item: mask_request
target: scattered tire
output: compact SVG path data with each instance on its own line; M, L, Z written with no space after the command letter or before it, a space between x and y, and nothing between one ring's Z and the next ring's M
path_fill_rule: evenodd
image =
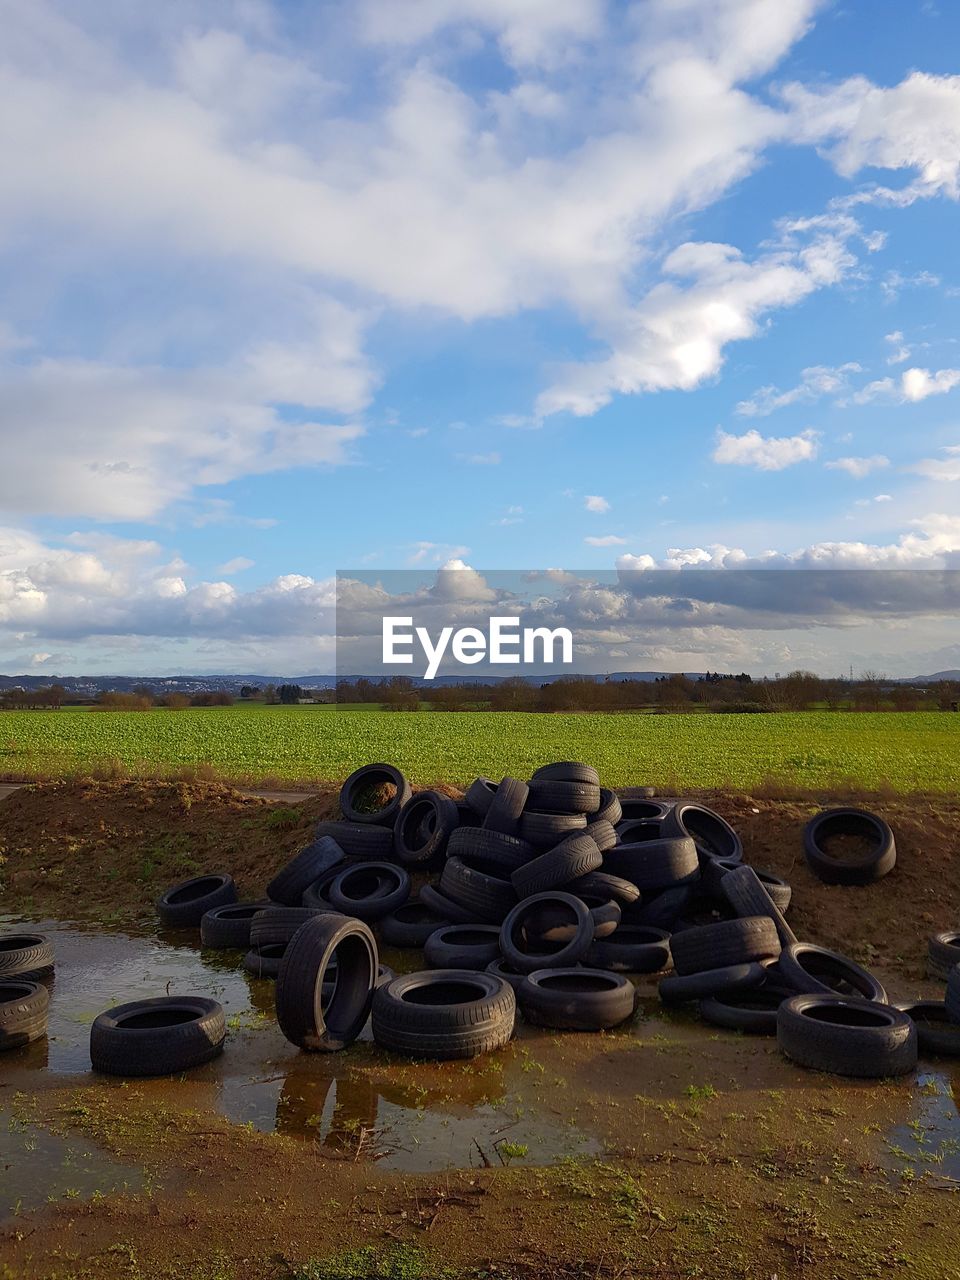
M623 909L624 923L643 925L671 931L690 906L693 896L692 886L681 887L652 893L644 893L640 901Z
M658 990L663 1003L674 1004L703 1000L715 996L724 996L734 992L748 991L761 987L767 979L767 970L761 963L751 962L704 970L688 975L668 975L660 980Z
M304 924L289 945L281 963L277 980L276 1005L278 1022L285 1037L303 1050L313 1052L333 1052L344 1048L356 1039L366 1023L378 978L378 958L376 942L368 926L359 919L320 915ZM337 962L337 975L334 993L324 1009L322 1000L324 977L335 953Z
M509 1042L515 1023L516 1000L512 986L506 979L491 973L462 970L446 970L441 973L425 972L402 975L377 990L373 1001L372 1028L374 1039L382 1048L408 1056L441 1059L470 1058L499 1049Z
M459 825L459 814L456 803L449 797L437 791L425 791L414 794L398 815L394 831L394 851L402 864L419 864L442 858L445 853L450 837Z
M433 932L452 921L439 915L437 911L427 903L421 900L407 902L381 919L379 926L381 939L386 945L399 948L421 948Z
M855 808L837 808L823 811L808 822L803 833L804 854L811 870L824 882L830 884L864 885L877 881L890 873L896 862L895 840L889 825L875 814ZM827 847L830 841L847 841L846 845Z
M777 1040L782 1053L799 1065L840 1075L867 1078L883 1078L905 1074L917 1067L918 1039L915 1024L905 1012L889 1005L835 995L805 995L792 997L781 1004L777 1016Z
M688 836L694 840L701 857L717 857L739 862L743 860L743 846L740 837L725 819L708 807L694 802L680 800L668 808L662 819L663 835Z
M587 907L580 899L566 893L553 891L537 894L525 899L515 906L504 921L500 933L500 950L504 958L514 969L528 973L544 968L565 967L576 964L586 953L593 940L593 920ZM536 942L528 937L525 926L530 916L534 916L546 906L563 911L574 926L575 932L568 940L556 943Z
M401 772L389 764L378 763L364 766L354 771L346 780L341 788L339 800L342 813L347 821L362 824L373 824L392 828L399 814L411 797L412 791L409 783ZM381 804L376 794L380 789L393 787L393 794Z
M267 897L273 901L291 907L300 906L304 894L323 874L344 863L344 850L331 836L321 836L299 851L268 884L266 889Z
M634 845L663 839L661 821L647 818L638 820L634 819L621 821L615 828L619 844Z
M917 1033L920 1054L955 1057L960 1056L960 1025L949 1017L945 1004L941 1001L921 1000L911 1003L898 1003L895 1007L906 1013L914 1023Z
M381 919L406 902L410 895L411 886L410 877L404 869L389 863L369 862L345 869L331 883L328 896L335 909L345 915L369 922Z
M756 916L715 923L674 933L671 939L671 951L677 975L687 975L705 970L752 962L779 956L781 947L773 922L767 917Z
M479 860L499 868L506 875L534 857L536 852L534 846L525 839L482 828L465 828L461 827L451 835L447 850L447 858L458 857L469 862Z
M652 891L690 884L699 879L700 865L696 846L690 837L664 838L638 844L620 843L605 855L604 868L632 882L642 891Z
M11 933L0 935L0 980L43 974L50 971L54 966L54 951L52 946L43 935L31 933Z
M883 986L871 973L843 955L810 943L795 943L784 947L774 969L784 983L799 994L840 995L859 998L883 1004L887 1004L887 994Z
M327 835L336 841L345 855L353 859L374 860L387 860L392 856L394 840L393 831L385 827L352 822L327 820L318 822L314 832L315 840Z
M500 923L516 903L516 895L511 881L497 874L501 869L477 862L469 865L458 857L449 857L445 863L440 881L440 892L460 905L469 912L475 920Z
M525 973L515 969L505 960L501 957L490 962L486 967L487 972L506 981L513 989L515 993L525 977Z
M520 818L519 831L521 838L537 849L552 848L572 833L584 830L587 825L587 816L581 813L565 814L545 813L526 808Z
M616 1026L633 1016L636 1005L636 990L626 977L603 970L576 967L543 969L528 974L517 990L518 1003L525 1019L537 1025L565 1030L596 1031Z
M327 897L330 886L340 873L348 865L345 861L321 875L304 893L301 902L302 906L329 912L335 910Z
M474 924L448 924L439 928L429 937L424 945L424 959L432 969L483 970L500 956L500 929L497 925Z
M567 814L594 814L600 809L601 799L599 784L585 782L541 780L532 778L529 787L529 802L532 809L540 811Z
M525 933L533 945L540 942L556 943L569 941L575 936L578 926L567 910L555 904L546 903L528 916L525 921ZM593 923L593 941L608 937L618 929L622 918L621 907L612 899L605 899L601 896L580 893L576 895L588 909Z
M760 880L753 868L745 865L740 865L723 876L720 885L722 896L739 917L766 916L772 921L782 946L790 945L797 941L796 935L787 923L782 913L773 900L767 888Z
M520 819L529 796L529 785L518 778L504 777L498 786L483 820L484 829L512 836L518 835Z
M948 975L945 1002L946 1011L952 1021L960 1024L960 966L956 966Z
M43 984L15 978L4 978L0 983L0 1052L19 1048L44 1037L47 1032L47 1020L49 1001L49 992Z
M644 820L662 820L671 806L667 803L649 798L621 797L621 822ZM653 789L648 787L649 791L653 794Z
M643 974L659 972L669 968L671 963L670 935L664 930L637 926L623 925L605 939L594 942L586 953L585 962L590 967L618 972Z
M165 996L125 1003L100 1014L92 1024L90 1038L90 1056L94 1070L115 1076L136 1077L173 1075L199 1066L218 1056L223 1050L226 1033L224 1013L221 1005L214 1000L197 996Z
M576 783L599 787L600 783L599 774L595 767L579 762L564 761L551 763L540 767L534 771L531 777L531 781L561 782Z
M287 948L288 942L266 944L261 947L252 947L246 954L244 960L244 968L254 976L263 979L276 979L279 973L280 965Z
M251 920L249 930L249 944L253 949L280 943L287 944L303 924L321 913L310 907L284 907L274 906L265 908L261 907Z
M576 896L585 895L593 895L612 899L620 904L621 908L630 906L640 899L640 890L631 882L603 871L597 871L588 873L569 883L565 890Z
M232 876L225 874L211 874L189 879L166 890L157 901L156 908L162 922L172 927L185 927L198 926L204 914L216 907L237 902L237 892Z
M612 790L600 787L600 805L593 817L595 821L606 821L615 827L623 819L623 812L621 800Z
M603 863L603 856L594 841L586 835L572 835L553 849L533 859L516 870L511 874L511 881L518 897L528 897L568 883L590 872L598 870Z
M729 993L722 996L712 996L699 1002L698 1011L701 1018L711 1025L748 1034L776 1036L777 1032L777 1014L784 997L782 993L764 986L759 986L753 990Z
M596 819L587 824L584 834L593 839L603 854L616 846L619 840L618 834L613 826L607 819Z
M419 891L419 900L439 915L444 917L445 922L454 923L477 923L472 913L441 893L432 884L424 884Z
M496 789L496 784L490 779L482 776L475 779L467 788L464 799L467 805L481 818L485 817L492 804Z
M200 927L201 947L213 949L240 949L245 950L249 948L252 922L255 915L265 910L264 903L236 903L215 908L205 913L201 920Z
M928 942L928 951L927 970L930 976L946 981L950 972L960 961L960 932L946 932L932 936Z

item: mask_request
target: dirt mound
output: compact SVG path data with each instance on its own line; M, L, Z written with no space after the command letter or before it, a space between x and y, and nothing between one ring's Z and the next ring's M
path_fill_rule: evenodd
M121 920L152 916L154 899L170 883L205 871L228 870L236 877L241 896L258 896L277 869L308 839L316 820L340 814L334 790L291 807L248 796L223 785L174 782L94 782L45 784L19 790L0 803L0 906L5 910L64 919ZM960 804L939 798L885 799L874 806L897 834L897 869L882 882L863 888L824 885L809 872L802 854L802 829L808 818L828 801L761 798L713 793L702 797L741 832L748 862L786 877L795 888L790 920L799 937L844 951L860 960L914 979L922 976L928 934L960 926Z

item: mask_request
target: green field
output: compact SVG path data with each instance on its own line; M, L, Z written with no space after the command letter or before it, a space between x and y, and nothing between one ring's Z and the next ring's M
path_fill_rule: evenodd
M339 780L363 762L388 761L401 767L415 783L465 783L478 774L527 776L538 765L554 759L580 759L596 764L606 785L675 785L692 788L753 788L769 782L813 788L853 786L869 790L955 792L960 786L960 715L947 713L790 713L763 715L554 715L515 713L388 714L364 708L234 706L169 712L10 712L0 714L0 776L43 777L110 772L148 775L208 764L224 778L250 782L263 779L291 781Z

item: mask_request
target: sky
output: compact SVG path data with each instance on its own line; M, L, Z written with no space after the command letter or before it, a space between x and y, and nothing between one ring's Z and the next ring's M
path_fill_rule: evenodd
M0 0L0 671L16 673L332 672L336 571L566 569L628 574L640 569L960 569L960 264L960 7L943 0L164 0ZM857 658L901 675L960 665L960 647L941 621L919 628L900 619L885 642L857 638ZM833 643L782 633L757 658L766 669L834 661ZM736 661L722 629L703 631L699 651ZM659 638L637 657L659 667L670 654Z

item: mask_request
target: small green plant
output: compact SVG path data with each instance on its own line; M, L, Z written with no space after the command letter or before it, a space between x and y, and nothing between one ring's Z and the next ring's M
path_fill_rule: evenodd
M376 1280L426 1280L432 1276L441 1276L442 1272L430 1268L425 1252L414 1244L401 1243L384 1250L369 1246L344 1252L325 1259L311 1261L290 1270L288 1280Z
M529 1153L529 1148L526 1144L513 1142L501 1142L498 1147L500 1154L507 1159L519 1159L524 1157Z

